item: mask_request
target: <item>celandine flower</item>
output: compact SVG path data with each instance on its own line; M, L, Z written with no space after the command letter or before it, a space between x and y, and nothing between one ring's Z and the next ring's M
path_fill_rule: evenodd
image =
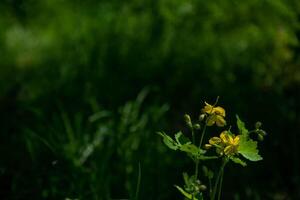
M238 148L240 140L240 136L239 135L235 136L236 135L231 134L227 131L223 131L220 135L220 137L213 137L209 140L209 144L206 144L205 147L207 148L216 147L218 154L219 152L222 156L224 154L228 156L236 154L238 152Z
M202 110L202 112L207 114L208 115L207 122L207 126L211 126L215 124L220 127L222 127L226 125L226 122L224 118L225 116L225 112L224 108L223 108L219 106L215 107L205 102L205 106Z

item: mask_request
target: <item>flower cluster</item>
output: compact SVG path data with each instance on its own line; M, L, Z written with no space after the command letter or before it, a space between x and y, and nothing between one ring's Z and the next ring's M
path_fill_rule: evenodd
M251 161L258 161L263 159L259 154L257 143L253 138L257 138L261 142L266 135L265 131L261 129L262 124L258 121L255 125L255 129L249 131L246 127L244 122L236 114L237 136L231 132L231 128L223 129L219 135L210 137L207 144L204 145L205 151L203 148L204 137L209 127L214 125L224 128L227 124L225 119L226 115L225 109L223 107L217 106L218 98L213 105L206 102L202 109L198 120L192 120L189 114L184 114L184 119L190 133L190 135L185 134L181 131L176 133L174 139L163 132L158 132L166 146L173 150L184 152L194 161L195 167L195 172L191 176L186 173L183 174L185 184L183 188L176 185L175 187L184 195L185 199L194 200L203 200L206 196L204 193L208 192L207 196L212 200L221 199L221 191L225 165L230 161L245 167L247 165L246 160ZM207 160L222 160L222 162L218 174L214 175L214 172L202 164ZM203 168L203 175L209 180L209 184L207 186L200 181L199 165L201 164ZM214 149L216 153L212 154L208 149ZM200 136L196 134L200 132ZM212 180L215 183L212 185Z
M240 136L238 135L236 136L229 131L223 131L220 135L219 137L213 137L209 139L209 144L206 144L205 147L206 149L210 149L211 147L215 147L218 154L222 156L223 155L229 156L237 154L240 140ZM226 116L225 111L225 109L219 106L216 107L205 102L205 105L201 112L207 115L206 124L207 126L211 126L215 124L220 127L222 127L226 125L225 116Z

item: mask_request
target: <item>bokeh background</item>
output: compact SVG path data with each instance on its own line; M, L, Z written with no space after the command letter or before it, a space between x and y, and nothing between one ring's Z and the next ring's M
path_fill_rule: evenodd
M237 112L250 129L256 121L261 121L268 135L260 146L264 161L252 163L246 168L232 164L228 166L225 178L224 199L245 200L272 199L276 200L300 199L300 166L299 162L300 98L300 2L296 0L213 0L209 1L195 0L112 0L108 1L102 0L1 0L0 9L0 199L111 199L134 198L140 164L141 172L140 199L153 200L181 199L173 184L183 185L182 171L192 172L192 163L183 154L169 150L163 144L155 131L164 130L172 135L184 127L183 114L188 113L197 118L204 101L212 102L220 95L219 103L226 109L229 123L234 123Z

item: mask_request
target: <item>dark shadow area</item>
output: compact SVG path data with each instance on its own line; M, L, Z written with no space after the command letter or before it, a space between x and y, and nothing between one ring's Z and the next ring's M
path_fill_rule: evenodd
M139 163L141 167L140 199L147 200L181 199L173 184L182 184L182 172L192 170L191 161L180 154L167 149L156 132L163 129L173 134L184 126L182 115L189 112L196 119L205 101L212 102L220 95L219 104L225 108L230 122L234 122L236 113L251 127L257 121L261 121L268 135L260 147L264 160L256 163L252 163L246 168L229 164L224 179L224 199L279 200L300 199L300 157L299 153L300 107L300 49L299 45L300 5L299 0L246 0L242 1L232 0L197 1L193 0L126 0L120 1L72 0L1 0L0 8L0 199L110 199L134 198L136 191Z

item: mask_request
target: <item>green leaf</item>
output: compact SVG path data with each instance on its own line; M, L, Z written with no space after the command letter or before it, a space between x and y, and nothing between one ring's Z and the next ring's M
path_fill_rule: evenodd
M192 143L191 142L188 138L184 136L182 132L181 131L175 134L175 138L176 142L180 145L188 143Z
M237 126L239 130L240 134L248 137L248 131L245 126L245 123L240 119L238 115L236 115L237 121Z
M185 144L180 146L179 150L184 152L189 153L193 155L197 155L200 154L199 151L198 147L193 144L189 143L187 143Z
M257 142L250 139L246 136L245 135L240 137L240 141L238 149L238 152L243 155L242 156L251 161L257 161L262 160L262 157L258 154L257 143Z
M159 135L163 137L163 141L167 147L168 147L173 150L177 150L179 147L179 145L169 136L165 133L163 132L158 132Z
M180 140L179 142L179 138L182 136L182 132L181 131L175 134L175 139L177 143L181 145Z
M181 193L182 194L188 199L191 200L199 200L197 198L192 196L192 194L190 194L180 187L176 185L175 186Z
M230 157L230 158L234 163L242 165L243 167L247 166L246 162L245 162L239 158L237 157Z
M189 141L189 143L187 143L183 145L182 144L179 148L179 150L190 154L198 158L200 158L206 151L199 148L193 144L192 145Z
M208 160L217 159L220 157L216 156L208 156L200 155L198 158L201 160Z

